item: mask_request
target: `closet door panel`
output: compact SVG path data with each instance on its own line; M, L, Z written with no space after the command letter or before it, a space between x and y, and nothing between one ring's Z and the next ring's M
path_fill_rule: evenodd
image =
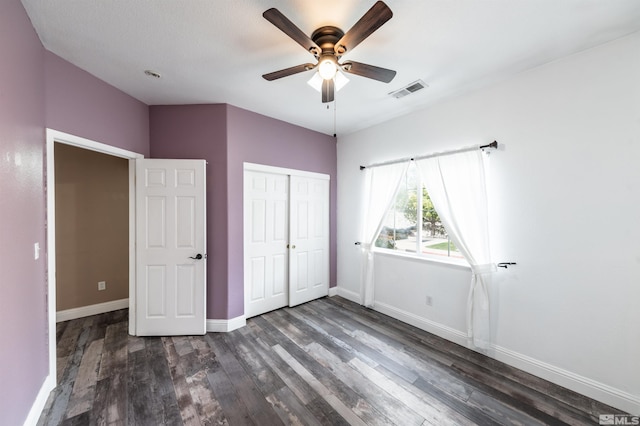
M290 283L289 306L294 306L321 297L328 295L329 281L329 180L325 179L291 175L290 181L290 216L291 220L290 251Z
M287 306L289 289L287 244L289 236L288 206L289 178L285 175L245 170L244 179L245 262L245 316L249 317Z

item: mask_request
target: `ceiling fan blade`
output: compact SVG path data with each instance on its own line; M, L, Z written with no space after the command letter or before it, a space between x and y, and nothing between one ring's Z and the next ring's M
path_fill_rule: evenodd
M303 64L265 74L263 76L264 79L271 81L288 76L313 69L316 65L309 63L305 63L307 64Z
M322 102L325 103L332 102L334 99L334 81L333 79L329 79L327 80L323 80L322 87Z
M348 73L357 75L376 80L387 83L391 82L396 75L396 71L371 65L352 61L348 61L341 65L342 70Z
M352 50L365 39L391 18L393 14L389 7L383 1L378 1L370 8L350 30L346 32L342 38L335 44L334 49L337 55L343 55L347 50Z
M263 13L263 17L266 19L307 50L316 56L320 54L321 50L313 40L303 32L293 23L278 10L275 8L271 8Z

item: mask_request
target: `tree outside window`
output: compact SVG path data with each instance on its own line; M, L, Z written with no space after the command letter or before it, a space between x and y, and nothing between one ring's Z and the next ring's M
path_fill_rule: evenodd
M449 239L426 189L421 181L414 164L411 164L396 195L395 200L385 217L382 228L375 245L380 248L432 256L430 255L458 258L463 257ZM418 187L422 196L418 197Z

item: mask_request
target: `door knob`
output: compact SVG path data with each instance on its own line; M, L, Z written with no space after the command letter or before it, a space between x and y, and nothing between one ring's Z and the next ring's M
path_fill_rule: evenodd
M203 258L202 254L198 254L194 257L188 257L191 259L199 260Z

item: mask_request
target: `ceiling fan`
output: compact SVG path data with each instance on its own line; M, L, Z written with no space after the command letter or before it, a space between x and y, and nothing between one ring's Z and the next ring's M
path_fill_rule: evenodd
M262 75L266 80L271 81L284 77L318 68L318 73L322 80L321 90L323 103L334 101L335 78L339 70L352 74L388 83L395 77L396 71L354 61L338 62L346 52L352 50L391 18L393 14L389 7L382 1L378 1L370 8L350 30L345 33L339 28L332 26L324 26L317 29L309 37L279 11L275 8L268 9L262 16L274 25L312 54L318 62L314 64L310 62Z

